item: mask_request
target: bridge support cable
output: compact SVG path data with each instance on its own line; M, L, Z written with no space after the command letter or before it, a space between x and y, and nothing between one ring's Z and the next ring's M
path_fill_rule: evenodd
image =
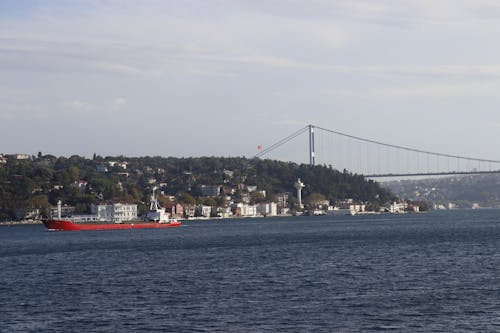
M481 162L488 162L493 163L500 164L500 160L483 159L463 156L448 154L433 152L417 149L397 145L389 144L373 140L363 138L347 134L340 132L327 129L318 126L314 126L314 128L327 132L338 135L361 141L393 148L401 150L404 150L417 153L421 153L436 156L451 158L457 158L463 160Z
M268 147L264 149L260 152L254 156L254 158L258 158L276 149L292 140L305 132L309 129L309 126L306 126L297 131L290 135L280 140Z

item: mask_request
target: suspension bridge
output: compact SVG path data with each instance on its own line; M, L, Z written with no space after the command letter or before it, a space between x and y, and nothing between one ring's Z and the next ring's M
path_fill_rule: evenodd
M258 158L268 155L301 136L308 136L308 146L309 164L314 165L318 164L331 166L336 169L364 175L368 178L391 177L436 176L500 173L500 160L485 159L434 152L391 144L364 138L336 131L313 125L308 125L286 137L261 150L254 156Z

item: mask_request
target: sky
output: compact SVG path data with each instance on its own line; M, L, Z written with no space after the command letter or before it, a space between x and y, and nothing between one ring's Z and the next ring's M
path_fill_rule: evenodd
M436 152L500 160L500 2L492 0L348 1L322 0L188 0L184 1L126 0L20 1L0 0L0 153L18 153L91 156L95 153L104 156L254 156L259 145L265 147L309 124L373 140ZM307 162L307 135L268 157Z

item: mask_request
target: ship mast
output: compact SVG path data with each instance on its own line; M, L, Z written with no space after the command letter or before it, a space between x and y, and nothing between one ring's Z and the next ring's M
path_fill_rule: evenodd
M155 193L156 187L153 187L153 194L152 192L150 207L150 211L158 211L160 208L158 201L157 201Z

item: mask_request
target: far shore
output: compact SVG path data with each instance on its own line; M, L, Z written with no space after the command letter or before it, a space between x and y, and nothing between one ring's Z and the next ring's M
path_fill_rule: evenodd
M0 221L0 226L3 225L8 225L6 226L15 225L31 225L42 224L42 221L40 220L22 220L20 221Z

